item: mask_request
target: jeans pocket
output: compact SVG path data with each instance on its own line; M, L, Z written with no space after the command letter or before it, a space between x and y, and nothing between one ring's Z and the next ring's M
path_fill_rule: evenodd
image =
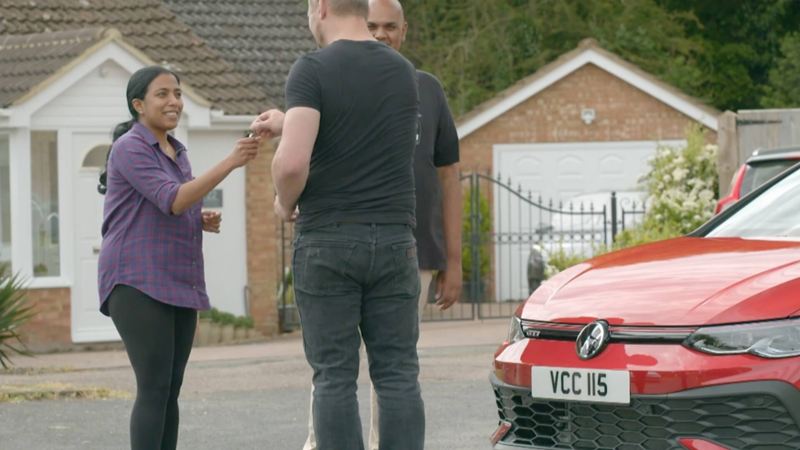
M305 242L295 248L292 260L294 288L297 293L319 296L341 295L352 292L356 286L350 277L351 261L356 245L352 243L319 241L321 242Z
M392 258L394 265L395 276L393 278L394 291L410 296L414 298L418 298L420 290L419 273L416 241L413 240L391 245Z

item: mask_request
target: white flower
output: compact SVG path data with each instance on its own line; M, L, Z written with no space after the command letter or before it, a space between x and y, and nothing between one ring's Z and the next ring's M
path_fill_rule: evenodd
M679 168L675 168L672 172L672 178L677 182L678 182L682 181L687 174L688 174L689 170L684 168L678 167Z

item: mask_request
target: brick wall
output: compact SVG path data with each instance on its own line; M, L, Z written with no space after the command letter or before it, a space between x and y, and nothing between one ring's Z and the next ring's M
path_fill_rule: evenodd
M54 289L32 289L27 291L26 296L29 303L34 307L34 316L21 328L20 332L23 341L31 351L49 351L70 348L72 344L71 339L71 290L67 288L56 288Z
M246 166L247 259L250 314L254 319L257 329L266 335L271 336L279 333L279 327L276 297L279 259L277 225L278 221L273 211L273 191L270 165L275 148L273 142L266 142L258 158Z
M494 144L521 143L593 142L684 139L686 127L694 120L594 65L586 65L477 130L461 141L462 170L489 169L492 163L492 148ZM580 115L582 108L593 108L596 112L596 120L590 125L583 124ZM716 142L716 134L710 131L709 141Z

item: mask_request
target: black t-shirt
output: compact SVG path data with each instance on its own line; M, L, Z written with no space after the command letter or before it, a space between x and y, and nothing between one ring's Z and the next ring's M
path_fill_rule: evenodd
M309 229L336 222L415 224L415 206L412 161L416 141L418 109L417 73L411 63L391 48L377 41L357 41L339 40L324 48L302 56L292 67L286 85L286 108L309 107L320 111L320 127L311 157L309 178L299 201L298 229Z
M427 72L417 71L419 84L420 108L422 127L420 142L415 151L414 172L416 187L416 216L417 224L415 235L418 245L419 268L423 270L442 270L446 268L446 249L443 234L442 207L442 193L437 168L453 164L459 161L459 142L455 125L441 85L435 77Z

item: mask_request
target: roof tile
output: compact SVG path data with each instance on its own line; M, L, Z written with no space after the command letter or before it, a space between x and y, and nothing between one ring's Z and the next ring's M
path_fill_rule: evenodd
M81 54L104 37L103 29L95 28L31 35L10 35L0 36L0 107L8 106L47 78L53 73Z
M308 29L306 11L307 3L302 0L164 0L165 6L217 51L239 71L258 81L259 86L275 104L283 104L285 81L292 64L301 55L317 47Z
M274 101L270 101L271 90L257 88L263 84L261 79L242 69L234 61L227 61L217 46L207 44L204 36L196 34L159 0L4 0L0 9L0 39L27 39L53 41L54 32L78 33L86 27L113 27L121 32L125 41L140 50L155 62L168 64L178 72L184 82L227 114L251 114L259 112L269 105L279 103L283 93ZM63 45L51 54L27 49L20 54L0 50L0 107L8 106L69 61L78 56L89 47ZM10 80L17 76L13 67L4 69L6 63L25 62L19 70L35 70L27 66L38 66L40 70L19 88L11 85ZM229 2L244 11L252 10L247 5L264 4L266 0ZM20 37L29 34L38 34L38 36ZM186 5L199 5L187 1Z

